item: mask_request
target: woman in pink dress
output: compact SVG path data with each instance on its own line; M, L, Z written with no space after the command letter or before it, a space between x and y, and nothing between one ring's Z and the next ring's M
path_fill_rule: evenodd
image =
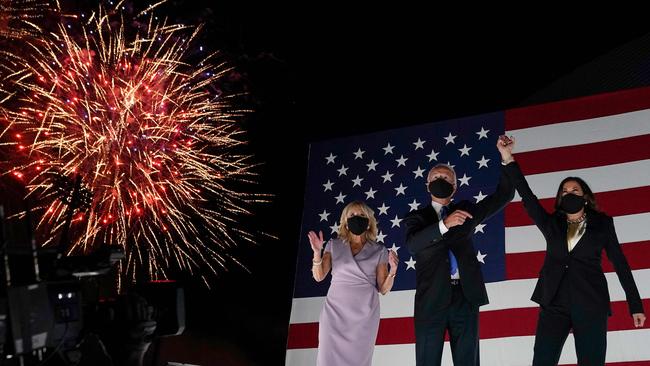
M319 346L317 360L318 366L370 366L380 318L378 292L385 294L391 290L398 265L398 258L395 252L389 251L382 245L376 243L377 231L377 223L372 210L364 202L356 201L345 206L341 215L338 238L329 240L323 253L323 234L310 231L308 235L313 252L313 276L316 281L322 281L331 269L332 279L319 322Z

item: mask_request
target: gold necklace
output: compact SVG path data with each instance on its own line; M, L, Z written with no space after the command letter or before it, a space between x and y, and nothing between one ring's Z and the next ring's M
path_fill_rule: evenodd
M586 218L586 213L587 212L583 213L581 217L575 220L571 220L567 218L567 223L571 224L575 224L582 223Z

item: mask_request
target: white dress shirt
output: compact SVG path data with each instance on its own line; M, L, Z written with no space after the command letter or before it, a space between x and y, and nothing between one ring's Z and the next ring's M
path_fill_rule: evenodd
M433 201L432 200L432 205L438 217L440 217L440 212L443 206L443 205L437 202ZM440 219L439 223L439 227L441 235L443 235L450 230L444 225L443 219Z

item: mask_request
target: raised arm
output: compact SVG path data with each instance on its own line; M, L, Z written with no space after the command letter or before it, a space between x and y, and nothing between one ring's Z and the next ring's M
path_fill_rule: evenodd
M530 217L540 229L544 232L550 220L551 215L546 211L530 188L518 164L514 159L512 152L515 144L514 138L508 138L504 136L500 140L501 146L498 147L505 165L503 167L505 173L521 197L525 209Z
M321 255L324 241L322 231L320 231L318 235L313 231L308 232L308 236L313 253L312 266L312 274L314 279L318 282L322 281L327 275L331 268L331 253L327 251Z
M493 193L477 203L473 219L476 224L478 224L484 221L505 207L506 204L511 201L514 196L514 186L505 171L505 166L502 165L498 184L496 189ZM512 147L509 143L505 144L504 135L497 140L497 148L499 151L504 162L508 163L512 161Z
M476 208L473 215L474 219L473 220L478 224L484 221L505 207L505 205L513 199L514 195L514 187L504 171L505 167L502 166L499 181L496 189L493 193L477 203Z
M378 264L376 272L377 283L377 287L382 295L386 295L391 290L393 286L399 260L396 253L391 250L387 250L387 259L385 259ZM384 254L384 258L386 258L386 254ZM384 262L387 260L388 263Z

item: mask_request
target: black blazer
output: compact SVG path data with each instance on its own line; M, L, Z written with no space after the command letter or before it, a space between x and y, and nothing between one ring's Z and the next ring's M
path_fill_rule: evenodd
M448 256L448 249L452 250L458 262L461 285L465 297L469 302L477 307L488 303L488 298L481 270L471 239L476 226L503 208L514 197L514 187L507 178L502 167L501 176L496 191L476 204L466 201L450 204L449 209L450 213L458 209L464 210L472 214L473 218L466 220L463 225L453 227L445 234L441 235L438 224L439 220L434 208L430 205L411 213L405 217L406 233L406 245L417 261L416 272L416 287L414 316L416 321L425 321L435 312L448 306L451 300L450 267Z
M507 165L507 172L521 197L526 210L546 239L546 256L531 300L543 306L549 305L553 299L564 276L566 276L571 290L571 302L587 311L606 312L611 314L610 301L606 279L601 266L601 254L604 249L613 265L624 290L631 313L643 313L643 306L631 270L618 242L612 218L602 213L587 208L586 231L570 253L568 249L566 215L557 211L549 214L540 204L537 198L532 192L519 167L515 162Z

